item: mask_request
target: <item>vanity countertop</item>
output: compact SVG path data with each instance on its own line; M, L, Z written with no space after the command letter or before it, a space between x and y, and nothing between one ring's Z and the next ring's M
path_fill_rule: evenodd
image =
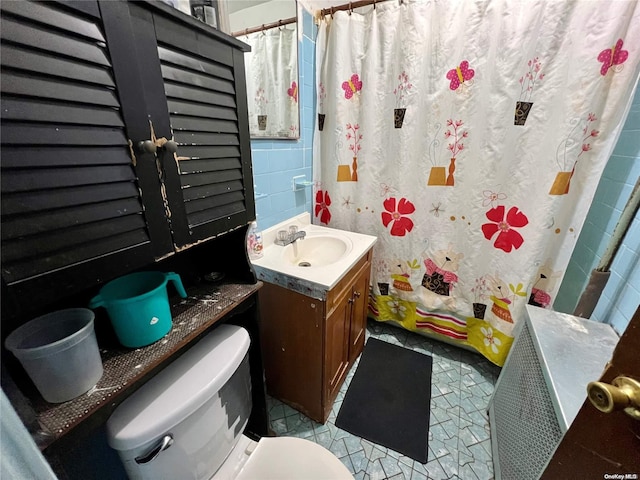
M342 278L373 246L378 238L374 236L314 225L310 221L310 214L306 212L269 228L263 232L263 256L252 263L259 279L264 281L282 286L314 298L325 300L327 292L333 288ZM340 239L347 243L348 247L343 257L333 263L322 266L301 267L284 260L284 247L274 244L278 230L286 230L292 225L296 225L298 229L306 232L306 238L296 242L304 242L316 236L332 236ZM300 248L305 248L303 243Z

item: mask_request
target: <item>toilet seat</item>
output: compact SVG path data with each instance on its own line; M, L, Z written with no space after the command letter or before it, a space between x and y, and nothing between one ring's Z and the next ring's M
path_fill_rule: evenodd
M236 478L238 480L328 480L353 480L353 476L340 460L324 447L308 440L292 437L266 437L261 439Z

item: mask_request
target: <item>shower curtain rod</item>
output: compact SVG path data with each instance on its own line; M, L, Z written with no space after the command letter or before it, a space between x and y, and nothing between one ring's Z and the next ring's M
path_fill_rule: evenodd
M242 35L246 35L274 28L280 27L297 22L297 17L294 16L286 19L282 19L275 22L270 23L259 26L254 27L234 32L231 34L234 38Z
M390 0L359 0L351 2L342 5L330 7L320 10L319 16L322 17L329 15L333 15L334 12L339 11L343 11L348 10L351 12L356 8L371 5L375 6L377 3L381 3ZM396 0L401 4L402 4L404 0Z

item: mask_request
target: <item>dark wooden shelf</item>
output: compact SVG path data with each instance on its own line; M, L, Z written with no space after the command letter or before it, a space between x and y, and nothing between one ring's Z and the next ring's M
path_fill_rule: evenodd
M43 450L82 426L89 427L103 423L119 404L180 354L199 337L215 324L243 311L257 301L254 295L262 286L262 281L255 284L204 284L187 289L188 299L173 298L171 307L173 320L172 330L163 338L151 345L136 349L118 348L101 350L104 372L102 377L96 386L88 392L70 401L59 404L50 404L40 398L33 403L42 431L34 435L37 445Z

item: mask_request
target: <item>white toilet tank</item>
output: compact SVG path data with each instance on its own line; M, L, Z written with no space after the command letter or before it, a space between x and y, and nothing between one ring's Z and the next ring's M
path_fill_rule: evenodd
M242 435L251 411L251 391L248 352L250 341L248 333L243 328L224 324L219 326L159 373L117 407L107 423L108 445L117 450L130 479L161 480L209 479L217 471Z

